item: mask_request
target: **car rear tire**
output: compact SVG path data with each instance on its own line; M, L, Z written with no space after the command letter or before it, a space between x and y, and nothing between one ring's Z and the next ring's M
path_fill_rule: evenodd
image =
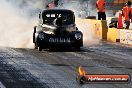
M33 43L35 43L35 36L36 30L36 26L34 27L33 36Z
M34 49L38 49L38 47L36 43L34 43Z

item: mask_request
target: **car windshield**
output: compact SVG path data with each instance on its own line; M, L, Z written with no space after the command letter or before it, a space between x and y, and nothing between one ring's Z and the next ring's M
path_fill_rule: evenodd
M74 14L72 12L68 11L56 11L58 12L54 11L50 12L51 11L47 12L43 12L42 14L43 22L45 24L53 24L54 22L57 18L61 18L63 23L63 25L67 25L74 24L75 20L74 19Z

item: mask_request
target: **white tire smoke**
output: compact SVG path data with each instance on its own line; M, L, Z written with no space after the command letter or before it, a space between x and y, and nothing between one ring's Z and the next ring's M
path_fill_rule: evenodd
M1 0L0 7L0 21L0 46L6 47L23 48L33 48L32 38L32 34L33 28L36 24L38 20L37 21L38 17L39 11L43 10L45 7L47 3L47 0L29 0L31 1L25 0ZM84 46L86 46L98 43L98 40L93 37L93 33L91 32L90 25L83 24L79 24L77 23L78 28L83 32L84 36ZM72 9L76 10L77 9L75 8L66 8L68 9ZM72 3L71 6L72 7ZM74 11L76 12L78 11Z
M33 22L27 19L25 19L18 14L16 9L13 8L9 3L3 2L0 5L0 20L1 18L0 25L0 46L8 47L23 48L28 48L32 47L31 42L31 30L33 26Z

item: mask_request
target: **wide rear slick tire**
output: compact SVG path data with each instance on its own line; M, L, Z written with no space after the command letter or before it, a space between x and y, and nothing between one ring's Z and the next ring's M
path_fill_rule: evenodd
M33 32L33 43L35 43L35 35L36 31L36 27L35 25Z
M38 47L36 43L34 43L34 49L38 49Z

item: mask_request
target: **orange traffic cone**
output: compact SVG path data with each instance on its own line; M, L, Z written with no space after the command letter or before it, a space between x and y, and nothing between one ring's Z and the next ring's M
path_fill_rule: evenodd
M120 13L119 13L118 22L118 27L116 28L121 29L123 28L122 18L122 14Z
M131 18L130 17L131 20L131 24L132 22L132 15ZM132 13L132 7L131 9L131 15Z

